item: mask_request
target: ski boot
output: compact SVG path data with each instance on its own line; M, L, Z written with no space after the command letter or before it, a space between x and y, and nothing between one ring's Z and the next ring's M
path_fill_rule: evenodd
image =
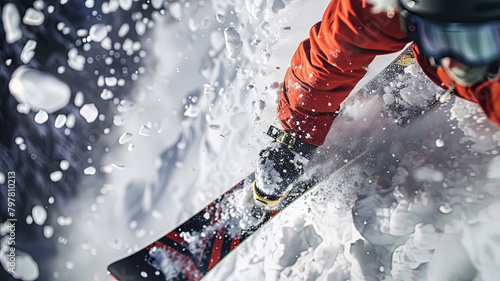
M266 134L274 138L274 141L269 144L268 147L260 152L260 158L257 165L256 174L256 180L253 184L253 197L255 201L269 208L275 208L281 201L287 197L293 187L293 185L304 172L304 166L310 159L314 151L317 147L309 144L299 139L292 135L273 126L271 126Z

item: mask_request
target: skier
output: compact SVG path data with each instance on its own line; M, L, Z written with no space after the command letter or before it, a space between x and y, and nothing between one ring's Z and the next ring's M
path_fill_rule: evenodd
M362 77L375 56L399 51L411 42L415 57L428 77L437 84L460 97L479 104L490 120L500 126L500 0L391 0L384 3L375 3L381 0L332 0L325 12L321 21L312 27L309 38L300 44L286 73L277 112L284 131L273 129L269 132L277 139L261 152L256 171L256 181L254 185L254 198L265 205L273 207L286 197L293 182L303 173L304 164L318 146L322 145L341 104Z

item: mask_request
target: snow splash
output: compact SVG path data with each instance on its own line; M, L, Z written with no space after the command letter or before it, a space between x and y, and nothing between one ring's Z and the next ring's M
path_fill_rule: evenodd
M171 280L179 275L180 272L182 272L184 261L181 259L173 257L169 254L169 252L161 248L153 247L149 252L150 257L151 259L150 264L159 271L156 272L157 275L160 275L160 271L164 275L166 280ZM147 273L144 277L144 272L141 277L148 278Z

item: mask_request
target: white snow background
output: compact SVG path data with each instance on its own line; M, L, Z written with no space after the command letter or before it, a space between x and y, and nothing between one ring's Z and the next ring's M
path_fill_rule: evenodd
M147 26L138 21L136 26L113 26L126 34L126 28L145 29L143 38L151 44L129 100L120 102L120 114L114 117L114 126L102 141L102 147L108 147L102 163L93 163L83 171L88 179L82 182L83 190L101 190L99 197L83 193L63 210L67 214L58 221L58 258L53 265L53 280L107 280L106 265L145 246L194 214L252 171L259 152L269 140L264 133L270 124L278 125L275 114L280 87L285 71L299 42L306 38L310 27L320 19L329 1L281 0L215 0L211 1L144 2L162 8ZM344 105L344 116L338 118L325 145L367 145L366 150L384 150L400 164L392 165L390 190L378 183L376 177L360 178L358 171L365 169L367 173L383 174L388 172L376 166L368 169L361 162L330 178L309 195L289 207L213 269L203 280L382 280L496 280L500 274L500 155L500 128L487 120L476 105L458 99L445 111L439 109L401 133L390 124L395 120L379 120L377 113L383 105L393 102L390 93L383 100L354 96ZM20 68L10 82L11 92L22 105L18 111L37 110L37 122L45 122L48 115L61 107L61 101L69 102L66 85L54 77ZM49 104L31 97L30 83L45 79L58 88L47 92ZM28 257L20 260L18 276L25 280L36 280L37 264ZM367 76L372 77L392 59L393 55L377 59L370 67ZM366 217L363 237L355 227L351 210L355 206L358 215ZM80 114L90 123L98 117L95 107L89 104L82 107ZM106 31L98 25L89 31L92 40L106 42ZM106 185L91 186L96 170L107 174ZM43 226L46 215L44 208L33 209L33 219ZM126 10L132 1L112 0L104 4ZM75 67L86 62L76 55L67 54ZM20 31L13 28L5 32L15 41ZM45 236L53 236L53 226L45 225ZM392 268L381 267L377 259L388 260ZM23 24L38 22L34 13ZM419 185L411 194L405 185ZM3 8L3 19L13 11ZM103 91L102 99L113 98ZM358 194L365 196L355 204ZM406 96L408 103L418 101ZM54 173L53 181L62 175ZM42 84L38 88L54 87Z

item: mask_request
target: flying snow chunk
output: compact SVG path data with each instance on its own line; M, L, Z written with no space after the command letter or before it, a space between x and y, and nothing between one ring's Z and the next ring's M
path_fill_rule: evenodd
M65 107L69 103L71 94L70 89L68 85L51 74L23 66L19 66L14 72L9 83L9 88L11 93L19 103L28 105L32 109L36 111L43 110L50 114Z
M89 38L93 41L97 42L101 42L104 38L106 38L108 33L105 25L103 24L96 24L92 26L89 31Z
M49 117L46 111L40 110L35 116L34 121L38 124L43 124L48 121Z
M95 3L94 4L94 0L86 0L85 2L85 6L90 9L91 8L93 8Z
M20 137L18 137L15 139L15 143L18 145L20 145L24 143L24 138Z
M45 19L44 15L42 12L32 8L28 8L23 18L23 23L27 25L36 26L42 25Z
M45 4L43 0L35 0L33 3L33 7L37 10L41 10L45 8Z
M112 46L112 40L108 37L104 38L101 42L101 47L107 50L111 50Z
M74 101L75 106L80 107L84 104L84 96L82 92L78 91L75 96Z
M446 214L450 213L453 209L450 205L449 203L445 203L445 204L439 207L439 211L444 214Z
M75 70L80 71L81 71L84 69L85 61L85 57L78 54L78 51L75 47L68 52L68 65Z
M26 115L30 113L30 106L26 104L21 103L17 105L17 111L22 114L25 114Z
M50 174L50 179L54 182L58 182L62 179L63 173L60 171L56 171Z
M436 147L443 147L444 145L444 141L441 139L437 139L435 142Z
M74 114L72 113L70 113L67 117L67 119L65 125L66 127L70 129L73 128L76 122L76 118Z
M129 24L125 23L123 23L118 32L118 35L120 38L126 36L127 33L129 32L130 28Z
M96 171L96 168L92 166L90 166L84 169L84 174L87 175L95 175Z
M234 27L230 27L225 29L224 34L225 38L226 48L228 52L228 57L231 58L235 58L239 56L241 52L243 46L243 42L241 40L240 34L236 31Z
M60 168L65 171L66 170L68 170L70 166L70 165L69 161L65 160L62 160L60 163Z
M101 99L105 100L109 100L113 98L114 96L114 95L110 90L106 89L104 89L101 94L101 96L100 94Z
M58 114L60 115L57 115L55 123L54 122L54 127L56 127L56 129L59 129L63 127L66 122L66 115L62 114Z
M225 18L224 15L220 14L218 14L216 15L216 19L219 23L223 23L225 22Z
M274 0L272 5L272 9L273 13L277 13L281 10L285 8L285 3L281 0Z
M137 21L135 27L136 33L141 36L144 35L147 29L147 27L143 22L139 21Z
M128 10L132 7L133 3L133 0L118 0L119 6L120 8L124 10Z
M101 9L104 14L107 14L115 12L119 8L119 4L117 0L110 0L112 1L102 3Z
M72 217L67 217L59 216L56 220L59 225L62 226L67 226L72 225Z
M116 114L113 118L113 124L116 126L120 126L124 125L124 120L121 116L117 115Z
M142 125L140 129L139 134L143 136L150 136L151 130L151 126L148 122L148 124Z
M252 110L254 113L255 117L257 117L261 115L266 106L266 105L265 101L261 100L257 100L257 101L252 102Z
M152 6L156 9L160 9L161 8L163 4L163 0L152 0L151 2Z
M261 40L257 39L254 39L251 43L252 46L256 46L260 44Z
M122 134L122 135L119 139L119 143L122 144L124 144L131 140L133 136L133 134L127 132L127 133Z
M84 104L80 110L80 115L88 122L86 123L91 123L95 121L97 119L98 115L98 110L95 105L96 104L91 103L91 104Z
M34 220L34 221L37 225L41 225L44 224L47 218L47 213L44 207L40 205L37 205L32 208L32 216Z
M52 226L45 226L44 229L44 236L47 238L51 238L53 235L54 231L54 227Z
M20 55L20 57L21 61L25 64L28 64L34 56L35 55L35 51L37 44L37 42L33 40L28 40L25 45Z
M76 36L82 37L86 37L88 34L88 30L83 28L82 29L78 29L76 33L78 35Z
M20 28L20 21L21 21L19 12L14 4L8 3L4 5L2 12L2 21L4 29L6 36L6 41L11 44L17 41L23 37L22 32Z
M112 87L116 86L118 81L116 77L106 77L104 78L106 86L111 87Z

